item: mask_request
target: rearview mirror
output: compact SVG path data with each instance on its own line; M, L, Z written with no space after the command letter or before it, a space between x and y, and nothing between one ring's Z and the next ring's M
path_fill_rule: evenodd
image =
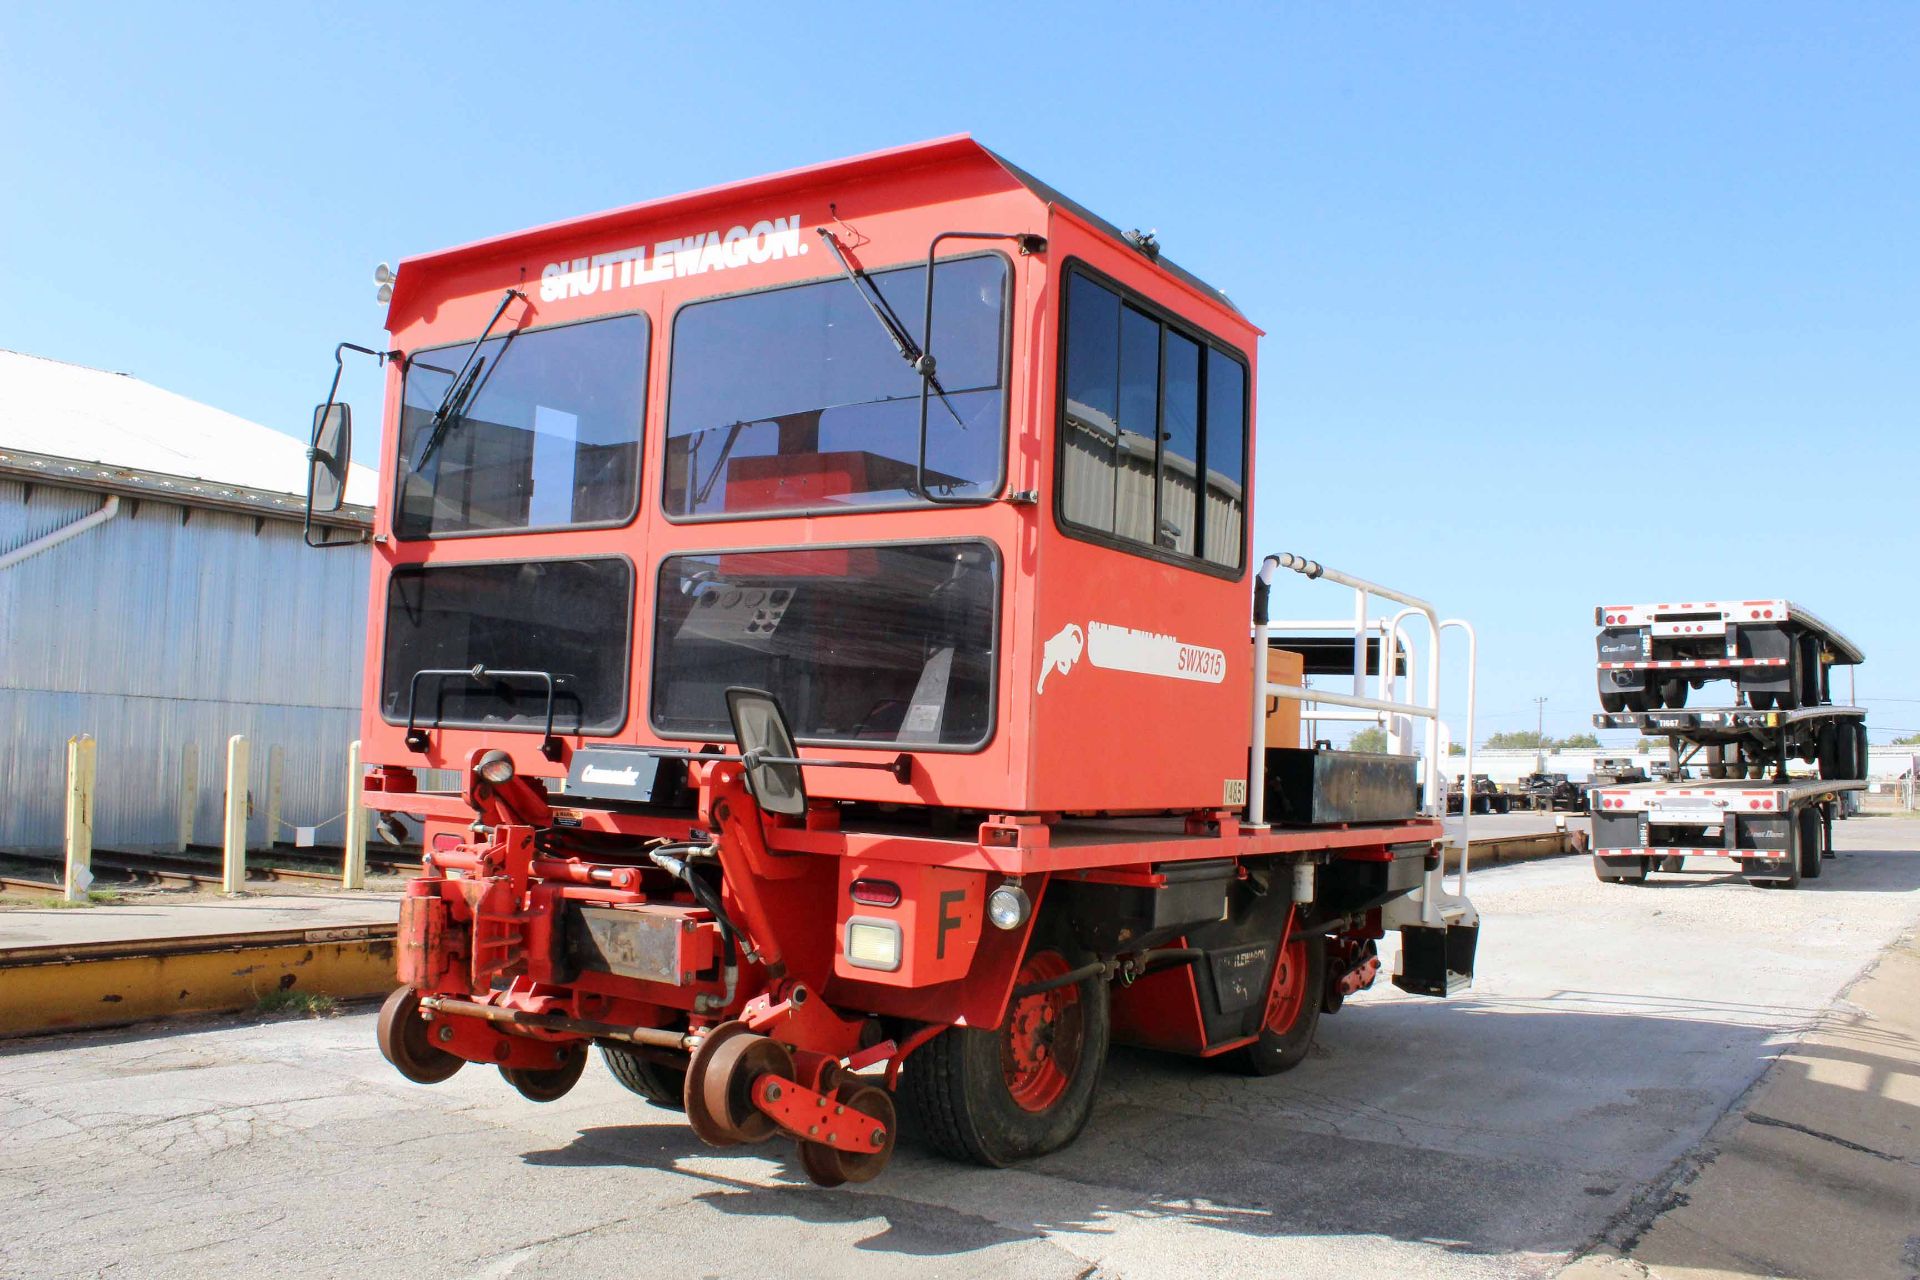
M794 742L777 700L769 692L742 688L729 688L725 695L735 738L744 760L746 787L763 810L787 816L802 816L808 806L801 769L796 757Z
M314 412L312 444L307 453L310 463L309 486L309 502L311 511L326 513L337 511L342 504L349 463L351 436L350 407L343 403L330 402L316 407Z

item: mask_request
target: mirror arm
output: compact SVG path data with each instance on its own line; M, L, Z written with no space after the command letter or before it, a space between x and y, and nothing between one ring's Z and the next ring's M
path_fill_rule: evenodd
M380 366L400 355L398 351L383 351L345 342L336 345L335 356L336 367L324 405L329 407L335 403L344 367L344 353L349 350L374 357ZM310 548L320 549L361 544L366 538L356 535L341 540L324 535L318 542L314 538L313 485L310 474L303 523L303 542ZM319 435L325 421L325 414L317 415L305 454L309 466L320 458Z
M915 471L915 492L924 500L935 505L976 505L981 500L973 498L937 496L928 489L925 477L928 434L929 395L937 364L933 357L931 335L934 311L934 283L937 251L942 241L950 239L1017 241L1023 256L1046 251L1045 237L1025 232L1013 233L966 231L948 231L939 233L930 241L925 271L923 328L919 348L922 356L915 366L921 380L919 401L918 446Z

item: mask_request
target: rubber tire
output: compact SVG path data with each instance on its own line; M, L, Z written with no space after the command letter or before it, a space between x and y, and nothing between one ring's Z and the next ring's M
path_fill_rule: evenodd
M1620 713L1627 710L1627 702L1626 695L1618 692L1603 690L1599 692L1599 700L1604 712L1612 713Z
M1773 708L1785 711L1796 710L1800 705L1800 693L1804 684L1803 667L1804 646L1795 641L1789 646L1788 656L1786 689L1773 693Z
M1306 989L1308 995L1302 1002L1301 1012L1288 1032L1279 1035L1263 1027L1259 1041L1221 1056L1222 1063L1249 1076L1270 1076L1291 1070L1305 1060L1310 1051L1324 1003L1319 995L1327 986L1324 938L1315 935L1306 939L1307 964Z
M1774 705L1774 695L1769 691L1751 690L1747 695L1750 708L1754 710L1771 710Z
M1850 727L1853 743L1851 780L1866 780L1870 773L1870 744L1864 720L1854 721Z
M1055 1151L1071 1143L1089 1120L1110 1043L1111 1023L1108 981L1097 976L1079 982L1079 998L1085 1009L1085 1037L1079 1071L1059 1100L1045 1112L1027 1112L1011 1098L1001 1064L1001 1029L951 1027L915 1052L903 1066L899 1093L902 1109L932 1148L948 1158L996 1169ZM1041 948L1059 951L1072 969L1093 960L1092 954L1046 942Z
M1660 696L1666 708L1679 710L1685 707L1688 699L1689 688L1688 681L1684 678L1662 681L1660 685Z
M1639 709L1649 711L1661 709L1664 705L1663 682L1649 674L1640 697L1641 704Z
M1643 857L1639 859L1640 868L1637 874L1625 876L1610 876L1604 873L1603 864L1597 856L1592 859L1596 876L1602 883L1644 885L1651 871L1653 861L1652 857Z
M603 1043L599 1045L601 1058L608 1071L622 1086L656 1106L676 1111L684 1111L684 1087L686 1071L657 1063L623 1047Z
M1635 691L1629 691L1624 694L1627 708L1632 711L1643 712L1654 709L1655 705L1652 700L1654 694L1650 685L1646 689Z
M1807 806L1796 815L1796 854L1802 879L1815 879L1820 877L1823 871L1821 862L1822 826L1818 806Z
M1801 705L1807 707L1819 706L1822 702L1822 687L1820 654L1821 648L1819 641L1811 637L1804 637L1801 646L1801 667L1798 691Z

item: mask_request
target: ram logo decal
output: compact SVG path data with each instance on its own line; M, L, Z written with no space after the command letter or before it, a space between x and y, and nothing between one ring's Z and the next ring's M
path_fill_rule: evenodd
M1042 669L1036 687L1036 695L1043 692L1048 676L1056 671L1065 675L1084 653L1085 639L1082 629L1076 624L1070 622L1044 644L1043 651Z
M1043 693L1048 677L1055 672L1066 673L1084 656L1093 667L1159 678L1217 684L1226 679L1226 655L1219 649L1180 641L1176 636L1093 620L1084 629L1070 622L1045 643L1036 694Z

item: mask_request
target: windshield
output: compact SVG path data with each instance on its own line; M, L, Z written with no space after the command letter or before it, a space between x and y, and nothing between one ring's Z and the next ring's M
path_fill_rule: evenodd
M924 501L913 489L919 445L921 379L902 359L852 281L836 279L689 304L674 319L664 503L669 515L684 516L853 509ZM945 261L937 267L931 344L945 396L929 400L926 486L941 498L988 497L999 485L1003 450L1006 264L997 254ZM899 315L919 318L924 309L924 267L873 272L872 283Z
M408 360L399 435L399 490L394 532L405 540L456 534L624 523L636 511L649 327L645 315L629 315L494 337L481 345L470 373L471 385L456 399L432 449L427 449L430 427L468 348L463 345L413 353Z
M653 623L652 722L666 736L712 738L729 733L725 691L734 685L769 690L779 699L794 733L802 740L909 744L918 749L969 748L983 744L991 729L999 569L990 545L968 542L748 551L669 557L661 566Z

